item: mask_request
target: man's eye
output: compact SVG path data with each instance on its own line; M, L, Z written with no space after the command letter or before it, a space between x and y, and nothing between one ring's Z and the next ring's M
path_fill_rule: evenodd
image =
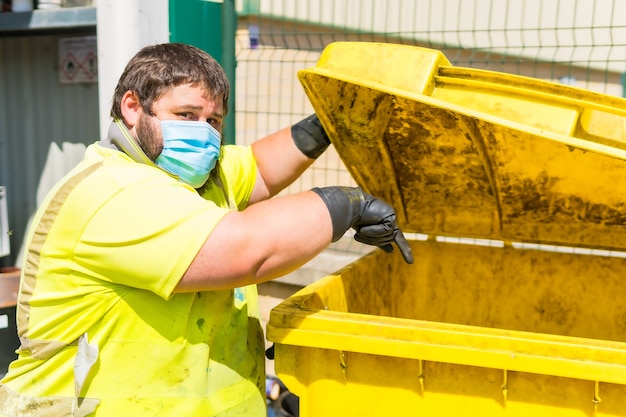
M222 128L221 120L215 119L208 119L207 122L215 129L219 132L221 132L221 126Z

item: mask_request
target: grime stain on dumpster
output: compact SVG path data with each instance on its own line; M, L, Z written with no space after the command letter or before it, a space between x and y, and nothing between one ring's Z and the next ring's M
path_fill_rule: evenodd
M205 319L203 318L199 318L196 322L196 324L200 332L203 332L204 330Z
M539 222L550 224L568 219L572 221L582 222L607 226L626 226L626 208L624 203L618 203L614 206L592 202L576 195L565 195L555 190L561 179L549 176L545 171L538 177L533 179L529 178L523 178L508 182L502 191L504 204L509 208L507 215L510 220L523 217L533 219Z

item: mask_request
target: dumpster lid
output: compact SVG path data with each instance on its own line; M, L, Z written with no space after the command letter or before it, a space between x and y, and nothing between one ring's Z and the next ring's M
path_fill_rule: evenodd
M626 247L626 193L618 191L626 189L626 100L573 87L515 75L453 66L440 51L413 46L365 42L337 42L326 47L315 67L298 72L298 78L343 162L360 187L390 203L396 209L400 226L406 232L621 250Z

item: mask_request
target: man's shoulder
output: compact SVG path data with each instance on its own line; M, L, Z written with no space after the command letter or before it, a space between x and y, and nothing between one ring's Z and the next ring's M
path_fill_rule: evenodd
M126 186L135 183L144 182L148 181L156 185L158 182L171 183L177 183L176 179L165 172L153 164L151 165L137 162L123 152L118 150L101 146L96 142L87 148L84 162L87 166L92 165L98 165L98 169L93 171L95 175L90 179L93 181L107 181L114 180L119 186Z

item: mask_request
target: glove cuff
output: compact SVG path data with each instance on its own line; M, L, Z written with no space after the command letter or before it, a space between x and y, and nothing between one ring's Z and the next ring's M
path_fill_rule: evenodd
M332 242L338 241L345 233L350 228L358 221L361 215L365 201L364 194L359 188L339 186L332 186L320 188L316 187L311 190L320 196L326 205L330 214L332 223L333 231Z
M306 156L311 159L316 159L327 149L330 144L330 141L319 120L316 114L313 114L291 126L291 136L299 150Z

